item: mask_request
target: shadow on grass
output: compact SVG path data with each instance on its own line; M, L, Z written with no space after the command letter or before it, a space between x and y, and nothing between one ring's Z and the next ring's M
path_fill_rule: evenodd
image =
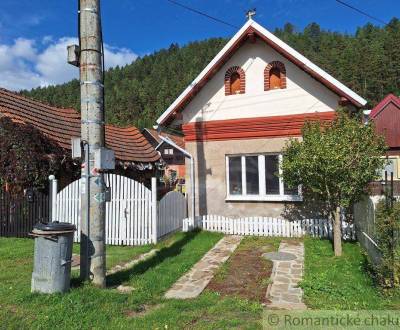
M145 273L148 270L158 265L168 258L176 256L180 254L183 247L194 238L198 235L199 231L194 231L184 234L186 235L171 245L163 248L159 251L152 257L141 262L129 269L118 272L107 277L107 287L114 287L119 285L129 280L133 275L137 275Z
M72 277L70 283L70 287L73 288L77 288L83 286L84 282L80 277Z

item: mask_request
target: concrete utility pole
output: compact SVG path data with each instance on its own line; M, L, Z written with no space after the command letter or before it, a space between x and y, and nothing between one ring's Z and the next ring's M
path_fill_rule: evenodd
M81 263L80 274L82 279L91 281L97 286L105 288L105 187L103 174L97 171L95 165L95 151L105 146L104 135L104 112L103 95L104 95L102 58L103 54L100 9L100 0L78 0L80 7L79 23L80 27L80 60L81 110L81 139L84 146L85 154L84 166L82 170L82 180L88 180L86 188L81 190L82 211L81 209Z

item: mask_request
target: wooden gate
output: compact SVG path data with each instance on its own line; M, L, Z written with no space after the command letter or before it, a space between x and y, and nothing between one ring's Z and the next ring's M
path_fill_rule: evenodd
M111 201L106 203L106 244L119 245L142 245L156 242L157 236L156 229L154 225L156 218L156 207L152 207L157 204L155 191L153 192L142 184L126 177L114 174L105 175L105 184L111 188ZM66 187L57 194L56 207L54 218L59 221L68 222L75 224L77 228L74 237L74 242L79 242L80 238L81 198L82 181L79 179Z
M32 231L34 224L40 221L48 221L49 213L49 201L48 196L40 192L34 190L27 194L22 194L19 196L12 196L8 193L0 189L0 236L13 237L27 237L28 233Z
M182 228L183 223L183 219L187 218L187 203L186 198L182 194L178 192L173 191L167 193L160 201L158 207L158 217L157 219L158 237L161 237L171 232L177 231Z

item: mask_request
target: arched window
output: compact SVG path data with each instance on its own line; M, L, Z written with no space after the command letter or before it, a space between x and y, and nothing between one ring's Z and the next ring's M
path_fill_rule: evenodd
M237 66L235 66L230 68L226 71L225 78L225 95L245 94L245 74L243 69Z
M239 94L240 92L240 75L236 72L235 72L231 75L230 80L230 94Z
M285 67L283 63L278 61L274 61L272 62L266 66L264 73L264 90L266 91L276 89L282 89L286 88L286 71Z

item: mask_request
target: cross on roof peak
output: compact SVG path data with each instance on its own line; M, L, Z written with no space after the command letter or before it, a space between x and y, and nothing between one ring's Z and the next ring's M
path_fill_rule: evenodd
M246 12L246 16L248 20L252 20L253 16L257 15L256 14L256 8L252 8L254 9L251 9Z

